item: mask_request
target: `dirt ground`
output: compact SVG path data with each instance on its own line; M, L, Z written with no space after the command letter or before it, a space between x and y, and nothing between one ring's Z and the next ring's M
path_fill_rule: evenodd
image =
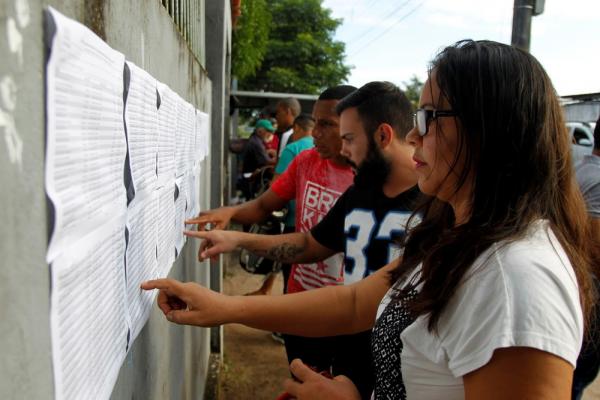
M233 324L224 326L224 364L221 376L220 400L274 400L282 391L282 383L289 375L287 359L283 345L271 338L271 333L246 327L238 324ZM224 292L228 294L244 294L259 289L265 276L249 274L242 269L237 262L237 254L225 262L224 273ZM273 289L273 293L282 293L283 280L280 273Z
M588 387L584 393L583 398L583 400L600 400L600 379L598 376L595 381Z
M224 364L221 376L220 400L275 400L282 391L282 382L289 376L287 360L285 353L284 346L270 338L272 333L249 328L236 324L224 326ZM259 288L264 277L247 273L237 264L237 255L233 255L225 261L224 282L224 292L228 294L242 294L250 292ZM600 400L600 377L584 392L583 400ZM273 293L282 293L282 279L280 274L274 287Z

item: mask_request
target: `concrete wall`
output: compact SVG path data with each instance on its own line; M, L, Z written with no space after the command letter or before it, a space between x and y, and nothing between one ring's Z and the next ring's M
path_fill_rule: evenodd
M214 117L224 118L223 113L215 113L211 106L214 99L221 101L213 92L227 90L223 82L228 80L228 67L221 67L219 83L213 86L205 65L208 61L217 66L209 57L193 55L159 0L52 0L46 1L24 0L5 0L0 3L0 83L0 220L0 254L2 261L0 269L0 338L0 399L50 399L54 397L49 321L50 277L45 258L48 235L47 208L44 187L44 142L45 124L44 79L43 9L48 4L62 13L87 25L110 45L201 110L211 113L212 122L221 132L213 130L213 143L222 143L224 123ZM124 363L112 395L112 399L199 399L204 395L210 348L211 332L207 329L175 326L166 322L155 306L148 323L135 342ZM219 280L218 274L211 279L209 266L196 261L197 243L190 240L171 270L170 277L186 281L193 280L206 285ZM207 158L203 167L201 205L203 209L220 204L223 178L210 168L216 163ZM209 11L222 13L219 21L228 30L229 5ZM225 47L222 51L227 61L229 48ZM198 0L198 6L205 8L204 0ZM222 44L228 46L227 31ZM204 25L197 31L204 37Z
M582 102L563 105L565 116L566 121L573 122L596 122L600 113L600 101L588 101L586 102Z

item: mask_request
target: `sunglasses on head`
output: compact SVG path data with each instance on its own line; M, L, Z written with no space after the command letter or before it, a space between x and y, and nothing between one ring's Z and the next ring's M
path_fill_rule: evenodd
M419 108L413 115L413 121L414 127L416 127L421 137L426 135L428 131L428 126L431 121L439 117L456 116L456 112L449 110L443 110L427 109Z

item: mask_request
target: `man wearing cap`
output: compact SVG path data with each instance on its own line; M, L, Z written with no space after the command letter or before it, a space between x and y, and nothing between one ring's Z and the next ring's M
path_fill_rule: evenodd
M265 166L275 164L275 158L268 155L264 143L264 139L275 130L270 121L265 119L259 119L256 124L254 132L249 139L244 149L242 161L242 171L244 175L243 186L244 196L248 199L252 198L255 189L251 183L250 177L258 170Z

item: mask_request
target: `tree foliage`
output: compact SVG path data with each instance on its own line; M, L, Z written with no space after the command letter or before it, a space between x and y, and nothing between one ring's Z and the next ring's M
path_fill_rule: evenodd
M241 15L238 21L237 28L233 31L232 64L233 74L242 80L255 74L263 61L267 48L271 23L271 17L266 0L243 0L241 3Z
M404 91L407 97L411 102L414 108L418 108L420 96L423 88L424 84L416 75L413 75L407 83L406 81L402 82L405 88Z
M259 90L294 93L308 93L317 94L325 88L339 84L349 75L350 67L343 63L345 47L344 43L333 40L333 34L342 21L331 17L331 10L322 7L322 0L267 0L267 5L271 15L271 26L264 59L255 74L238 75L240 88L247 90ZM243 0L244 3L257 0Z

